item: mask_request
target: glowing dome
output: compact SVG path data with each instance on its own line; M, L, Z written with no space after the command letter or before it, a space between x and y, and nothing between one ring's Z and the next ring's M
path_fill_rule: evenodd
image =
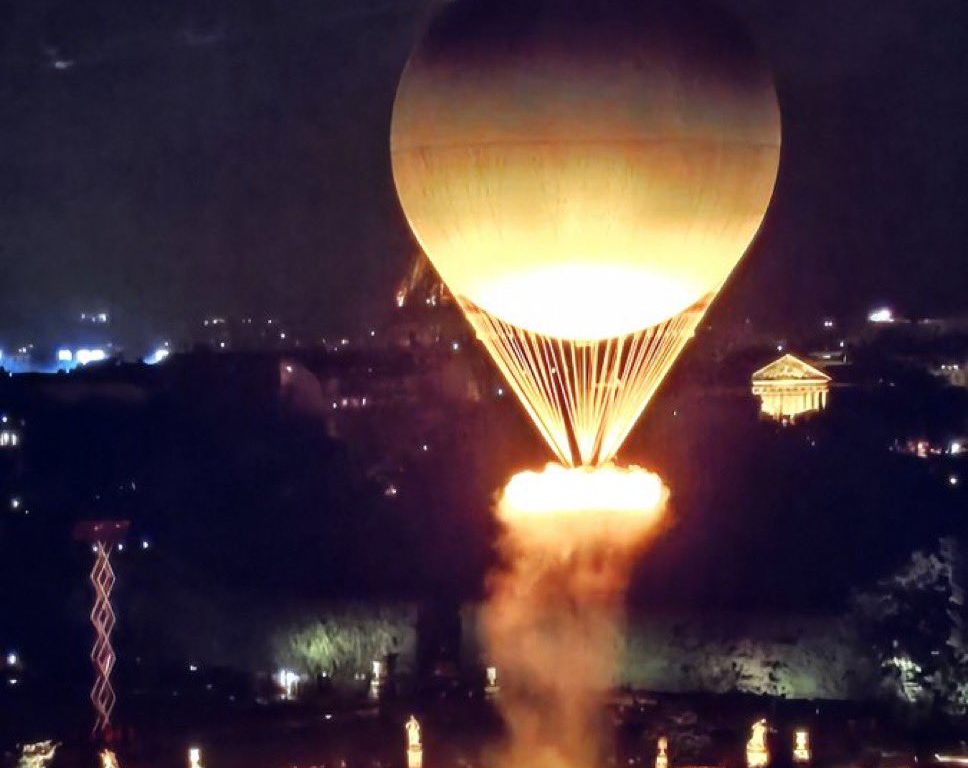
M624 335L663 322L718 290L756 233L771 197L779 159L780 119L771 77L733 21L703 2L641 0L457 0L444 8L411 58L398 87L391 136L393 171L401 203L418 240L454 294L516 327L553 337L591 341Z

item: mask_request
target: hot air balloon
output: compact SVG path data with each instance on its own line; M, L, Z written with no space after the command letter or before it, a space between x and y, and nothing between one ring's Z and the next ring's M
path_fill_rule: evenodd
M759 228L771 197L779 163L780 117L772 78L748 39L729 16L700 0L457 0L442 7L408 61L397 90L391 129L392 168L399 199L415 236L553 451L565 465L597 465L612 459Z

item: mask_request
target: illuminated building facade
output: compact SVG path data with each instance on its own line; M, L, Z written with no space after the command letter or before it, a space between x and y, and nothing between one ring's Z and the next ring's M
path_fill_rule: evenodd
M751 380L753 395L760 399L762 416L784 422L789 422L805 415L823 410L827 404L831 377L789 353L753 373Z

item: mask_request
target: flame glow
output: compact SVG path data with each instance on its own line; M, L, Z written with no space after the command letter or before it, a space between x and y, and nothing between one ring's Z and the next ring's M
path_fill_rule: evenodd
M619 518L647 525L654 521L660 513L666 490L659 476L637 467L624 468L616 466L567 468L556 464L549 464L542 472L524 471L514 476L504 489L499 510L503 519L507 521L537 516L555 518L556 526L566 520L580 526L601 526L603 516L610 519ZM594 516L589 515L590 510L597 512Z
M661 518L668 491L656 475L638 467L567 468L551 464L541 472L523 472L513 477L500 496L497 512L505 530L500 544L507 567L491 575L489 599L482 618L489 656L502 671L501 697L497 700L509 729L510 741L503 764L513 768L583 768L598 763L603 750L603 696L613 683L624 595L628 574L636 553Z

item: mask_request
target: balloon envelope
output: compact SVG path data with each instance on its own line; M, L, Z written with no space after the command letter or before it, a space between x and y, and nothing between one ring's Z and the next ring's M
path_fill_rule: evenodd
M667 320L719 289L755 234L770 200L779 160L780 120L770 75L734 22L707 4L687 1L458 0L443 9L410 59L399 86L393 114L391 148L394 177L402 206L420 243L454 294L518 328L556 338L594 341L631 333Z

